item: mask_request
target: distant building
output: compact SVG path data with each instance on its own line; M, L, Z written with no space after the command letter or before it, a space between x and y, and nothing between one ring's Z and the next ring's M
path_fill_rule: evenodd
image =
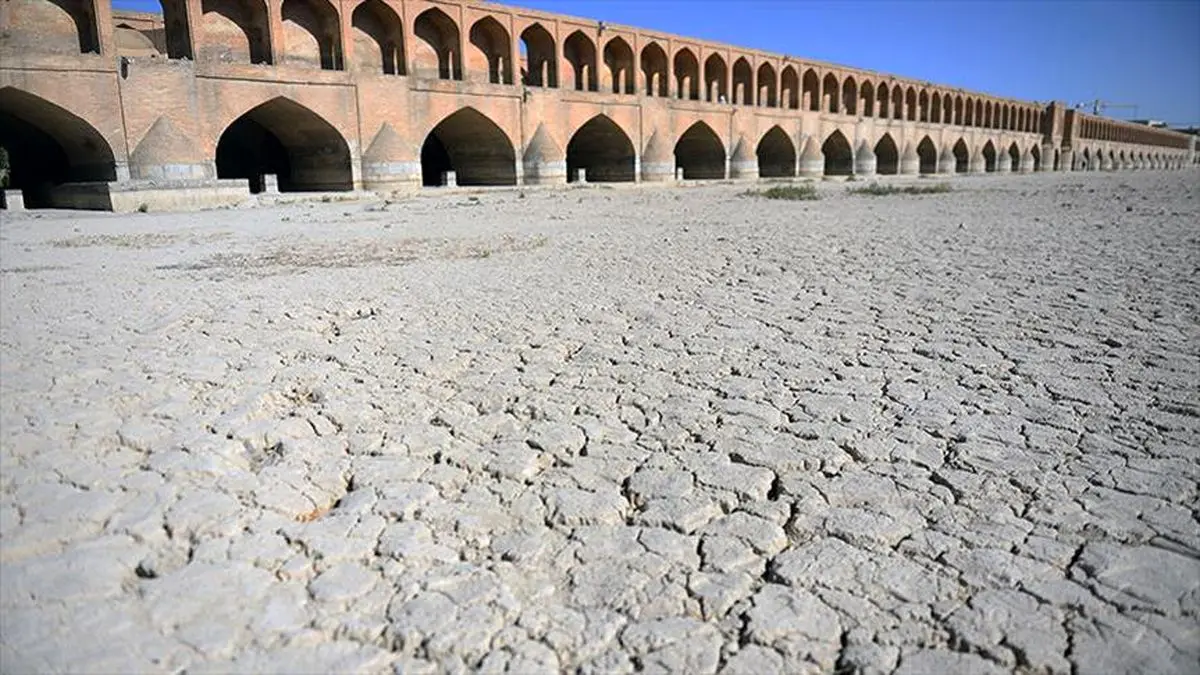
M1132 123L1139 124L1155 128L1167 128L1168 125L1165 121L1148 119L1136 119L1131 121Z

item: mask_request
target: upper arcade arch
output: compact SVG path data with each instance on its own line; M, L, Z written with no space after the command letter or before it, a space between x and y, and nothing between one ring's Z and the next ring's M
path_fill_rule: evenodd
M391 75L406 75L406 70L403 43L403 26L400 18L390 6L381 0L364 0L352 12L351 23L353 67L360 72L373 72Z
M492 84L513 84L512 48L510 34L497 20L490 16L485 16L476 21L472 26L469 35L469 42L473 49L466 70L471 79L483 79Z
M646 95L666 98L670 96L670 80L668 72L668 64L665 50L657 42L649 42L641 51L641 67L646 89Z
M777 87L777 82L776 71L770 63L764 61L759 67L756 75L758 86L755 102L758 106L769 107L779 107Z
M677 51L673 60L673 69L676 85L676 98L683 100L700 100L699 65L695 55L690 49L685 47Z
M414 76L433 79L454 80L462 80L462 55L460 51L460 34L458 24L439 8L432 7L419 14L414 21L414 34L418 38L412 57L412 70Z
M634 74L634 59L633 50L625 40L618 36L609 40L604 49L604 60L607 70L612 93L619 94L636 94L636 84Z
M753 71L746 57L740 57L733 63L732 74L732 98L731 102L740 105L749 106L754 104L754 90Z
M203 59L224 62L259 64L270 64L272 60L268 14L265 2L261 0L202 0L201 7L199 56Z
M821 110L822 98L820 92L820 79L813 68L809 68L804 71L802 82L802 108L806 110L815 111Z
M841 111L840 102L840 88L839 83L836 77L833 73L827 73L822 82L822 94L824 101L823 107L824 111L831 113L838 113Z
M724 60L717 52L709 55L704 64L705 100L709 102L728 102L728 70Z
M286 65L327 70L341 70L343 66L340 24L338 12L327 0L284 0L281 7L281 20L284 61Z
M579 29L570 34L563 44L563 56L570 68L572 79L570 88L579 91L589 91L594 92L598 90L597 72L597 56L595 44Z
M535 23L525 28L520 35L520 39L524 58L523 81L526 86L547 87L554 88L558 87L558 70L555 43L550 33L541 24Z
M7 24L16 27L37 27L37 31L19 30L6 31L4 39L16 50L58 54L100 54L100 40L97 21L91 0L5 0L3 10L7 15Z
M781 73L781 77L780 96L781 106L792 110L796 110L800 108L800 87L799 78L795 68L789 65L784 67Z
M841 100L844 114L853 115L857 115L858 105L858 99L856 82L853 77L848 76L843 80Z

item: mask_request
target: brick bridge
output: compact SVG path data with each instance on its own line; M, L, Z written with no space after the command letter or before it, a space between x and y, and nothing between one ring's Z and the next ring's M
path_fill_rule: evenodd
M105 0L4 0L0 5L0 143L10 151L11 183L28 205L126 209L142 204L184 207L227 202L257 191L397 190L440 185L452 176L459 185L556 184L584 177L589 181L653 181L800 176L1179 168L1196 160L1193 136L1083 114L1058 103L1040 104L641 29L482 2L407 0L162 0L162 15L114 11Z

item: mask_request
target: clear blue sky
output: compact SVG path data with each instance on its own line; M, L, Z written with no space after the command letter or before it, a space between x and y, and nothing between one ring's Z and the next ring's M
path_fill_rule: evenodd
M1137 117L1160 119L1176 125L1200 125L1200 0L1021 0L900 1L715 0L521 0L506 3L647 28L880 71L1027 100L1061 100L1072 104L1095 99L1138 106ZM158 10L157 0L116 0L115 6ZM1113 108L1105 112L1112 117L1131 118L1134 110Z

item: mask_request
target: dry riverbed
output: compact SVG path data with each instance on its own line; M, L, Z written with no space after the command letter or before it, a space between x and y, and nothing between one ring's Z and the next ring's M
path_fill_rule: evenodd
M1200 173L1192 171L954 178L950 194L865 196L846 193L854 184L818 183L821 201L766 201L735 185L426 195L391 204L336 202L178 214L0 213L0 672L152 672L579 672L1196 673L1200 654Z

